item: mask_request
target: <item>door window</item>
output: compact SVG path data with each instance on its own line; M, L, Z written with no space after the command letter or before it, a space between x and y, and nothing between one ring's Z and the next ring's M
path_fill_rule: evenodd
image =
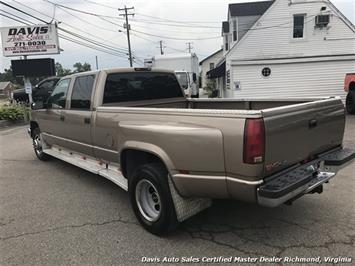
M95 76L96 75L89 75L85 76L76 77L71 98L71 109L75 109L88 110L90 109L91 98Z
M63 79L65 80L61 80L54 89L51 95L48 99L48 103L50 104L51 108L56 109L60 109L65 108L66 101L68 89L69 89L70 81L70 79Z

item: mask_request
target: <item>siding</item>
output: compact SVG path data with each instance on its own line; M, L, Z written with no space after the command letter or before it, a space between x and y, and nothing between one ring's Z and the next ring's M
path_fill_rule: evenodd
M259 59L293 57L323 55L348 54L355 54L355 34L353 30L340 19L335 11L324 1L304 1L300 3L289 5L289 1L283 0L277 0L266 12L257 23L244 37L233 50L227 54L227 61L234 61ZM301 40L296 40L292 38L293 26L293 14L306 14L305 23L305 31L306 37ZM321 6L327 6L327 10L331 15L328 29L314 29L315 15L320 14Z
M338 60L340 61L322 62L299 63L277 64L266 65L271 69L271 76L267 78L262 77L261 70L265 65L237 65L232 67L232 75L237 78L233 81L241 81L241 91L234 91L234 98L263 97L316 97L341 96L344 100L346 95L343 88L344 84L345 73L351 71L355 70L355 60Z

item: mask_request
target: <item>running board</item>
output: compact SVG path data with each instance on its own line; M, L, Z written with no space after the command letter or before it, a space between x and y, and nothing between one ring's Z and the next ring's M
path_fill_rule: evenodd
M128 192L128 183L126 178L122 174L119 168L118 164L105 163L92 157L70 151L62 148L58 146L53 146L50 148L43 149L43 152L61 160L79 167L92 173L102 176L116 184Z

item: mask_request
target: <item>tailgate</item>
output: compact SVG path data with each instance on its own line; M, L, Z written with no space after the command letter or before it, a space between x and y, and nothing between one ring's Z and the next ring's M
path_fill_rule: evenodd
M331 98L327 99L299 104L262 110L264 119L265 129L265 162L264 166L265 176L279 171L289 166L311 158L320 153L342 144L345 122L344 106L339 98Z

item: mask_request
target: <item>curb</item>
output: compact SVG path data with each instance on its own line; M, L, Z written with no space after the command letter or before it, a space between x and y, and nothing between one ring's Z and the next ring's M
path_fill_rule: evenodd
M13 121L5 120L0 120L0 129L16 126L20 126L28 124L29 123L24 120L17 120Z

